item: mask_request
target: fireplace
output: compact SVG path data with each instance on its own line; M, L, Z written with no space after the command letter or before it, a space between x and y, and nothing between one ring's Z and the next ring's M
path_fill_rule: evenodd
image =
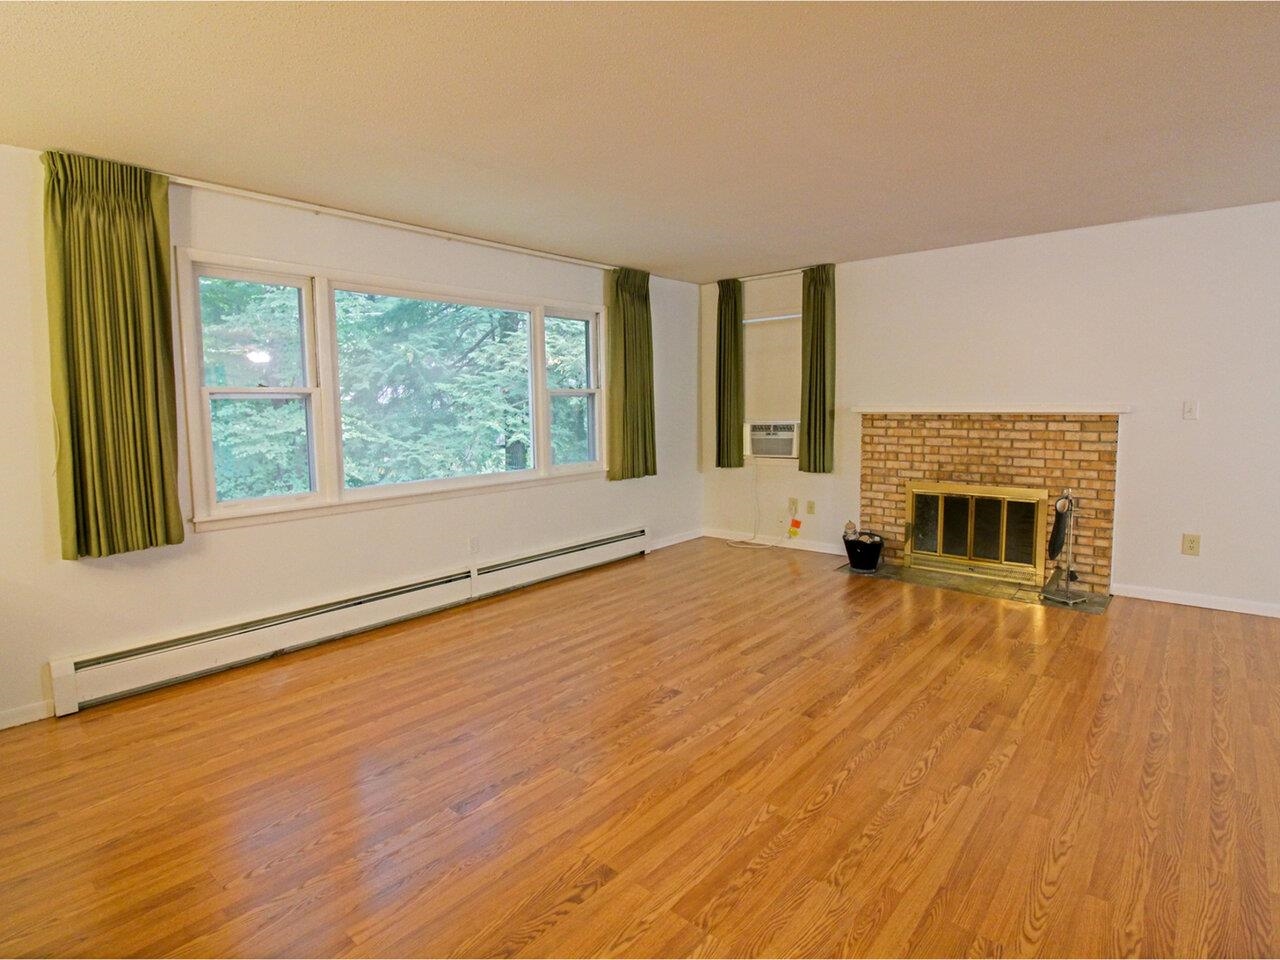
M1018 413L882 411L871 408L861 416L860 526L884 536L884 562L995 577L1030 584L1050 570L1046 552L1053 515L1047 502L1069 488L1077 499L1073 562L1082 590L1109 593L1118 433L1117 413L1026 412ZM1028 558L1025 528L1029 521L1039 533Z
M904 565L1038 585L1043 582L1045 555L1041 538L1049 491L1037 488L956 483L915 482L907 484Z

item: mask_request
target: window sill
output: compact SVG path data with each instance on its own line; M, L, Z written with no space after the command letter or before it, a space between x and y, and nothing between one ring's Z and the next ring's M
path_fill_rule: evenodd
M594 464L581 468L563 468L544 475L513 480L463 484L440 489L358 496L340 501L291 506L279 505L269 508L257 507L235 512L221 512L216 515L191 518L192 528L198 533L406 505L421 502L496 494L521 489L596 479L605 479L607 470L601 465Z

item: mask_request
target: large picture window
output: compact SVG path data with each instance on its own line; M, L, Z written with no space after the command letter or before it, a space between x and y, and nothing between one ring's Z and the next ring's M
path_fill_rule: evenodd
M580 305L506 302L412 288L401 289L300 268L188 254L180 257L184 359L196 525L273 513L334 507L394 497L429 496L467 486L540 480L601 472L600 308Z
M530 312L342 289L334 290L345 486L361 487L526 470L532 466L533 418L530 373Z

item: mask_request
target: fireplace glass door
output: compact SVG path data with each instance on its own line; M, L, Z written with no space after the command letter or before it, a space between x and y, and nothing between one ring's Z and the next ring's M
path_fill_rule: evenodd
M1029 582L1042 570L1042 548L1037 535L1041 525L1043 498L1041 491L1021 488L994 488L960 484L931 484L913 486L908 492L909 528L906 549L907 562L919 566L930 566L998 577L1010 573Z

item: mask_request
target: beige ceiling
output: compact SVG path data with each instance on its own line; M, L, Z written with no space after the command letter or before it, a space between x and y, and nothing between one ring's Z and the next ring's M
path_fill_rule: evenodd
M826 261L855 259L1148 216L1280 199L1280 4L653 4L4 4L0 13L0 143L87 152L196 178L699 281Z

